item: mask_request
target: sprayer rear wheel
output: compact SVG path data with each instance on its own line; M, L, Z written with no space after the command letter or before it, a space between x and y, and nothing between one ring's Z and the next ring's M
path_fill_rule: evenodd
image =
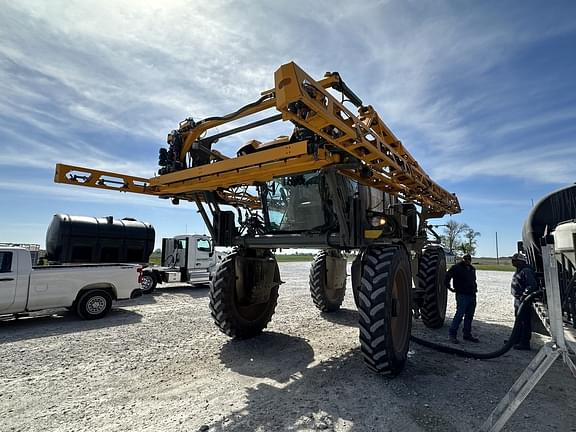
M445 320L447 301L447 289L445 285L446 265L446 259L443 249L436 247L431 247L424 250L419 263L417 278L418 284L417 290L420 294L421 298L420 310L422 322L428 327L434 329L442 328Z
M327 262L329 257L344 260L340 251L333 249L319 251L314 258L310 269L309 284L311 296L316 307L322 312L333 312L339 310L345 297L346 285L346 279L340 284L336 286L330 283L333 279L329 273L329 267Z

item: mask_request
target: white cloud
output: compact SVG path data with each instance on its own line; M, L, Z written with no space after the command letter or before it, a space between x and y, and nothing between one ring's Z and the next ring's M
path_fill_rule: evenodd
M525 152L522 148L511 151L499 151L484 157L477 158L463 157L456 160L448 161L444 166L435 166L432 170L432 176L440 181L445 180L459 181L472 178L490 177L513 178L532 181L547 184L565 184L574 182L575 178L574 168L570 162L576 157L576 147L571 143L560 143L554 146L550 145Z
M497 128L492 132L497 136L507 135L513 133L530 130L536 130L541 129L545 126L549 126L557 123L576 120L576 109L571 108L569 109L562 109L554 112L542 113L538 113L528 118L522 118L518 120L504 124Z
M461 82L479 81L529 42L573 30L574 24L560 24L545 13L537 33L520 13L515 21L475 6L455 12L455 5L394 2L373 2L360 7L348 2L333 2L332 7L308 2L279 3L210 1L206 2L101 1L70 2L56 1L20 1L4 7L4 19L0 18L0 74L0 88L5 96L0 102L0 116L10 120L29 121L52 137L65 137L57 147L53 141L35 138L18 141L37 157L21 158L22 149L8 149L0 158L1 165L24 164L38 168L48 168L58 161L142 175L155 171L155 156L143 164L141 140L146 137L162 146L167 132L189 114L197 118L229 112L257 98L260 91L272 86L273 71L282 63L294 59L319 78L325 70L338 70L366 103L373 104L413 154L424 157L422 165L443 179L449 171L459 173L459 179L475 175L517 175L509 161L498 161L509 153L493 151L498 144L479 142L478 133L465 114L491 105L504 88L492 82L485 92L462 97L449 89ZM550 164L541 164L532 179L565 179L567 174ZM126 135L124 144L99 142L94 137L77 138L84 132ZM248 138L258 138L259 131L254 135L247 133L230 142L236 144ZM525 159L535 160L540 151L526 149ZM511 123L495 131L503 133L515 126ZM231 148L223 141L215 147ZM525 127L520 120L515 127Z

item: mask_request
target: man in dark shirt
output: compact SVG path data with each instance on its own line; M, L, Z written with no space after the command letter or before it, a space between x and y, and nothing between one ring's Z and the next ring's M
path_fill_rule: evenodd
M447 271L445 281L446 287L450 290L456 293L456 301L457 307L449 332L450 341L455 344L459 343L457 336L459 326L464 318L463 335L463 339L472 342L479 342L478 338L474 337L471 332L472 323L476 305L476 297L477 287L475 269L471 263L471 255L465 254L461 262L454 265ZM449 287L451 279L453 282L453 289Z
M512 348L519 350L530 350L531 330L531 310L530 305L525 305L521 313L518 317L518 310L524 296L538 290L538 284L533 269L528 265L525 255L517 253L512 256L512 264L516 269L511 282L511 292L514 297L514 302L515 314L520 321L520 334L517 342Z

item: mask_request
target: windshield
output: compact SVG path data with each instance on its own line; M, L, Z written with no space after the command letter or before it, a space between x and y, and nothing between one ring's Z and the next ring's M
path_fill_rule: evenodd
M268 215L268 231L302 231L311 230L325 225L325 219L320 191L320 176L317 172L289 177L278 178L266 183L266 187L264 197Z

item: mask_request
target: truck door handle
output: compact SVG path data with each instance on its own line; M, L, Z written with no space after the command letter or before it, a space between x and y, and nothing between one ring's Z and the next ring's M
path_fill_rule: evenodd
M7 281L12 281L15 279L13 278L0 278L0 282Z

